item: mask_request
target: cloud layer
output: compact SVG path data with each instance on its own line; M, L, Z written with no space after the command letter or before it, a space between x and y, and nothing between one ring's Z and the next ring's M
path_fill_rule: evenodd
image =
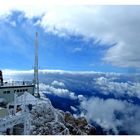
M74 92L69 91L68 89L57 87L57 88L52 85L47 85L42 83L38 86L40 87L40 91L44 93L58 95L56 96L64 97L72 99L77 99L77 97ZM57 83L59 83L58 80ZM61 82L60 82L61 84L63 83Z
M94 97L88 100L84 100L81 104L81 109L85 110L85 116L86 116L88 120L96 122L98 124L103 127L106 131L113 130L114 135L115 134L119 134L119 131L124 131L128 133L129 134L140 134L140 124L138 123L140 120L139 106L136 106L125 101L118 100L114 99L109 99L105 100L100 98Z
M100 77L96 79L96 81L93 86L94 86L94 88L98 89L101 93L107 95L112 94L116 96L114 97L123 97L127 96L132 97L136 97L140 99L140 83L136 82L135 83L128 81L130 82L116 82L111 79L108 79L104 77Z

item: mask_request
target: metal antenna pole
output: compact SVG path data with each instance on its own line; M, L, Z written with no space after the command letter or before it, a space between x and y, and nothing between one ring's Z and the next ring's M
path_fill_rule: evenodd
M38 34L36 31L35 44L35 59L34 72L34 77L35 91L35 95L37 95L37 97L40 97L39 90L39 84L38 71Z

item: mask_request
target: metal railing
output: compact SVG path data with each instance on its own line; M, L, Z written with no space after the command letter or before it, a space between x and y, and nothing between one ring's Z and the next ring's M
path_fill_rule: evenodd
M22 123L24 124L24 133L25 135L29 133L30 131L30 125L29 121L30 119L30 115L28 107L26 104L27 103L26 100L26 93L25 95L26 91L24 94L24 97L21 103L21 111L16 112L17 110L17 103L16 99L17 97L15 93L14 96L14 107L13 109L9 109L9 107L7 104L8 114L10 115L4 116L6 117L0 119L0 132L4 132L5 131L9 128L11 128L16 125ZM8 104L11 105L12 105L12 103Z
M0 87L14 86L20 86L29 85L33 85L33 82L29 81L12 81L8 82L3 82L2 86L1 84Z
M12 128L15 124L16 125L20 123L24 123L26 115L25 117L25 114L20 114L18 115L12 116L8 116L4 118L0 119L0 131L4 131L8 128Z

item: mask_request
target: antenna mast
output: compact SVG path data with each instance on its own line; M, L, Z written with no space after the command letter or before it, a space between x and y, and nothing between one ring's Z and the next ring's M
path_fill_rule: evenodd
M38 71L38 34L36 31L35 40L35 58L34 71L34 77L35 91L35 96L40 97L39 90L39 84Z

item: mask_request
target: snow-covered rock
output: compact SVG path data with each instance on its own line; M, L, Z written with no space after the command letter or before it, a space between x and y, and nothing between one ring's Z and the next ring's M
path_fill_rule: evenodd
M41 98L38 103L34 106L31 112L31 134L34 135L92 135L96 133L96 129L93 126L89 125L86 119L82 117L83 118L76 118L71 114L68 112L64 112L61 110L55 109L52 105L49 99L45 99L41 100Z

